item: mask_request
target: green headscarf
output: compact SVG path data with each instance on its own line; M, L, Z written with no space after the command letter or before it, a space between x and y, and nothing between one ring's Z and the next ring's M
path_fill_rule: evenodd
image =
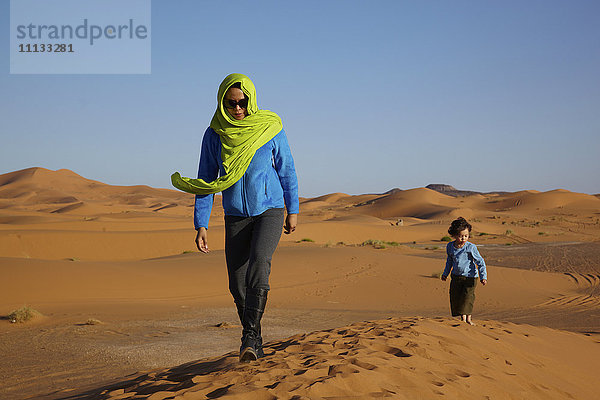
M233 73L227 76L219 87L217 98L218 104L210 126L221 138L221 157L226 174L209 183L201 179L195 179L183 177L177 172L171 175L171 179L173 186L185 192L202 195L220 192L228 188L238 181L245 173L256 151L279 133L282 129L282 123L280 117L272 111L258 109L256 90L251 80L246 75ZM223 100L226 92L234 84L240 82L241 89L248 98L247 115L243 120L236 120L229 115L223 106Z

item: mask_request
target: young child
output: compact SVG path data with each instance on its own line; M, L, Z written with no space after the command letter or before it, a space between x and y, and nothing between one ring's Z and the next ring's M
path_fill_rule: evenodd
M472 227L464 218L460 217L451 223L448 232L455 240L446 246L447 258L446 265L441 279L445 281L452 270L450 289L450 299L451 311L453 318L460 315L462 321L472 325L472 313L475 296L475 288L477 281L477 276L484 287L487 282L487 275L485 261L479 253L477 247L468 241Z

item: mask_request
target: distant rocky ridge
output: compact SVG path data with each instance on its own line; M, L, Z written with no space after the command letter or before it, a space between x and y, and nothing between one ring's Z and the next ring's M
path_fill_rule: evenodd
M444 194L454 197L468 196L476 194L505 194L509 192L501 192L497 191L493 192L486 192L486 193L474 191L463 190L459 190L450 185L444 184L429 184L425 188Z
M505 191L483 192L472 191L464 190L459 190L454 187L450 185L444 184L428 184L426 188L449 196L456 197L460 197L473 195L478 194L482 195L487 194L495 194L500 195L510 193ZM383 195L389 195L401 192L404 190L398 188L394 188L382 194Z
M436 191L440 193L455 197L467 196L477 194L482 194L479 192L473 191L459 190L454 187L450 185L444 184L430 184L425 187L428 189Z

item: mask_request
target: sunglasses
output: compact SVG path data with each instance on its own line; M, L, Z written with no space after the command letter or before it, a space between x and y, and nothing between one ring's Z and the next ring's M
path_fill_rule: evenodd
M238 101L237 101L230 99L224 99L223 103L224 107L230 109L235 109L237 105L241 108L247 108L248 104L248 98L245 98Z

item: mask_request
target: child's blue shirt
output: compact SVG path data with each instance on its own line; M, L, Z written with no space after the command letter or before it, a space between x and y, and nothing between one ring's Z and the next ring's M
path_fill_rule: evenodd
M475 244L468 242L461 248L457 248L454 246L454 242L449 242L446 247L447 257L446 265L443 274L444 276L448 276L452 270L452 275L459 275L469 277L475 277L479 276L480 279L487 279L487 274L485 262L483 258L479 253Z

